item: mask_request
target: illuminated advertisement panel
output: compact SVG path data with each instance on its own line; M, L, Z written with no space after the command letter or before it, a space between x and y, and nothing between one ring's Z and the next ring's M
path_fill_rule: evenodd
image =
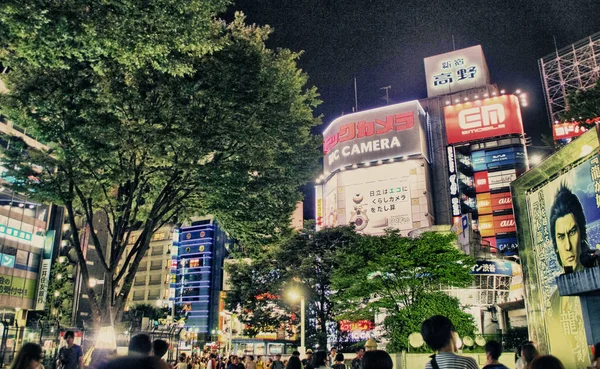
M349 223L354 223L357 231L371 234L380 232L389 227L402 230L412 230L411 198L410 193L409 177L407 177L381 181L365 183L346 187L345 191L346 195L346 217Z
M427 147L423 126L425 114L418 101L412 101L346 115L336 119L328 126L324 133L324 167L325 173L331 173L338 169L348 166L365 162L369 162L419 154L427 158Z
M490 193L482 193L476 195L477 207L478 213L481 215L487 214L491 214L492 212L492 202Z
M478 275L486 275L490 274L495 275L512 276L513 272L511 263L510 261L496 260L477 260L476 265L473 266L471 270L471 274Z
M487 170L482 172L478 172L474 173L474 179L476 191L478 193L489 192L490 188L488 178L488 174Z
M495 190L508 187L512 181L514 181L517 177L517 173L515 169L511 169L507 170L494 172L489 172L488 176L489 190Z
M478 224L479 231L482 237L490 237L495 236L494 223L494 217L491 215L485 215L479 217Z
M491 207L493 211L497 211L506 210L512 209L512 197L510 192L503 192L491 194Z
M316 227L318 231L324 224L323 198L323 186L319 185L315 187L315 200L316 222Z
M500 236L495 238L497 248L503 255L507 256L514 255L518 253L518 247L517 240L516 236L510 236Z
M594 154L591 158L538 188L527 195L527 219L531 232L531 250L537 262L527 264L528 269L535 268L538 280L529 289L535 288L540 291L541 307L543 313L543 326L548 340L549 352L560 359L566 368L582 368L589 365L589 357L580 301L579 297L560 296L558 291L556 277L566 272L578 272L594 265L588 256L600 243L600 166L600 157Z
M490 83L490 79L483 51L480 45L471 47L429 57L424 59L428 97L432 97L483 86Z
M496 233L507 233L516 231L516 226L514 216L513 214L508 214L506 215L494 215L493 217L494 225L494 229Z
M553 136L555 141L571 138L577 137L581 135L587 131L586 127L581 127L579 122L569 122L567 123L561 123L552 125L553 132Z
M452 214L452 216L461 216L461 208L459 196L460 192L458 180L458 176L455 157L455 152L454 147L448 145L447 149L448 165L449 171L450 191Z
M449 144L479 140L496 136L511 134L524 134L518 97L511 95L503 95L503 96L488 98L481 100L454 105L445 106L444 110L447 138L447 143Z

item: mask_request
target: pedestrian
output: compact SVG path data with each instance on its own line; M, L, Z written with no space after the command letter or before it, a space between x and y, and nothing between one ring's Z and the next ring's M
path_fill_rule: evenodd
M245 365L244 364L245 360L245 356L243 356L238 360L237 365L237 369L245 369Z
M230 357L230 361L227 367L227 369L238 369L238 357L234 355L231 355Z
M256 369L256 363L254 360L254 356L252 355L248 355L246 359L246 369Z
M437 315L431 317L423 322L421 328L421 333L424 340L431 349L439 353L431 356L431 360L425 365L425 369L479 369L477 362L472 358L464 357L456 355L457 348L456 343L458 336L452 322L445 316Z
M275 361L274 359L271 365L271 369L285 369L285 366L281 360L281 354L276 354L275 357Z
M153 355L158 358L161 359L167 353L169 346L169 345L165 340L159 339L157 339L152 342L152 347Z
M311 349L307 349L305 353L306 357L301 362L304 368L305 369L313 369L312 362L313 356L313 352Z
M18 352L10 368L13 369L43 369L43 365L41 363L42 348L38 344L32 343L25 343Z
M356 351L356 356L351 362L351 369L362 369L362 358L365 352L365 351L364 347L357 347L355 353Z
M334 359L334 363L331 367L333 368L331 369L346 369L346 366L344 360L345 359L343 354L341 353L337 353Z
M533 369L565 369L565 368L561 361L557 358L551 355L542 355L544 356L539 356L534 359L531 363L530 368Z
M168 369L168 364L164 362L158 358L154 356L145 356L135 355L133 356L129 356L121 357L111 360L104 364L101 368L104 369Z
M129 355L140 356L150 356L152 349L152 343L150 337L146 334L137 334L130 339L128 350Z
M256 367L256 369L265 369L264 367L264 363L262 359L262 356L257 356Z
M312 365L314 369L323 369L327 368L327 353L324 351L317 351L313 356Z
M521 349L521 356L525 364L525 369L530 369L531 362L537 357L539 356L539 353L533 344L528 343L528 344L523 345Z
M599 342L594 345L593 350L593 356L591 366L587 368L589 369L600 369L600 342Z
M528 344L533 344L533 342L531 341L525 341L516 347L516 356L517 356L515 365L516 369L524 369L525 367L525 363L522 357L521 352L523 345Z
M328 358L328 366L331 367L332 367L335 362L335 360L337 353L337 349L336 347L332 347L330 350L330 352Z
M273 364L273 359L269 357L266 364L265 363L266 369L271 369Z
M61 369L83 369L83 354L81 346L74 344L74 331L66 331L64 337L67 345L59 350L57 363L57 367Z
M302 369L301 359L300 361L299 355L292 355L288 361L287 365L286 365L285 369Z
M487 358L486 364L482 369L509 369L505 365L501 364L498 360L502 352L502 344L497 341L491 340L485 344L486 360Z
M372 351L365 352L362 358L362 369L393 369L393 362L389 354L383 350L376 350Z
M187 369L186 357L185 354L181 354L179 357L179 361L176 366L176 369Z

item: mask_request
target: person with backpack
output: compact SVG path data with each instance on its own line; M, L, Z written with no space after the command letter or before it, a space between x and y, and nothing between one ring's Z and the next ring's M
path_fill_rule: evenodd
M285 369L285 366L281 360L281 354L277 354L275 355L275 359L273 362L271 366L271 369Z

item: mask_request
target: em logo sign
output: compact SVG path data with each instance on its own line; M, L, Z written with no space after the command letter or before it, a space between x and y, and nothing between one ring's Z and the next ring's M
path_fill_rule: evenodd
M472 141L511 134L523 134L523 128L519 102L517 97L513 95L505 95L501 96L489 98L445 107L444 112L448 144Z

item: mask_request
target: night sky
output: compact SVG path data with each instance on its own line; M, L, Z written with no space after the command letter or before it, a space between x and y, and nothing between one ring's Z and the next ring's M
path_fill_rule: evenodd
M247 23L268 24L275 29L267 45L273 48L282 47L304 52L299 62L300 67L310 75L310 84L318 87L323 103L315 112L322 115L325 126L342 113L351 113L354 105L354 78L357 78L359 111L385 105L385 91L381 87L391 85L390 100L394 103L427 97L423 61L426 57L453 50L452 35L457 49L481 44L489 67L492 82L510 93L519 88L528 94L529 106L522 111L526 133L533 138L534 145L540 145L540 134L551 134L543 98L538 61L555 50L553 35L559 49L594 33L600 31L600 0L542 1L538 0L520 1L509 0L497 1L433 1L413 0L409 1L329 0L237 0L231 10L241 10L247 15ZM312 198L305 202L305 217L312 218Z

